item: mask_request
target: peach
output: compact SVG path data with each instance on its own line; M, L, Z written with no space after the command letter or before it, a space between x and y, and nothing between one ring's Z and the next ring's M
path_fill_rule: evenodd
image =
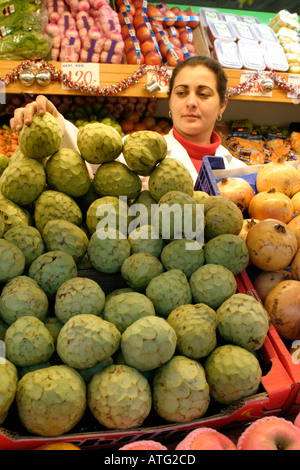
M229 438L215 429L206 427L201 427L203 428L198 428L192 431L176 446L175 450L237 450L236 446Z

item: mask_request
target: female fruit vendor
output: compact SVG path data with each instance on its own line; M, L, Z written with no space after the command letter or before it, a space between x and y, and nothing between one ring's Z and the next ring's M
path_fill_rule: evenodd
M201 166L203 155L214 155L223 157L225 168L235 168L247 165L245 163L233 157L225 147L221 145L221 138L214 130L216 121L220 120L227 105L226 91L227 87L227 77L219 62L211 58L203 56L194 56L180 63L174 70L169 82L169 102L170 116L173 122L173 127L169 133L164 136L167 142L168 150L167 156L180 160L187 168L195 181ZM71 123L63 118L52 103L46 97L39 95L35 101L28 104L23 108L16 109L10 123L12 130L18 134L24 124L29 125L35 112L42 115L48 110L58 121L62 128L64 136L62 147L77 149L77 137L78 129Z

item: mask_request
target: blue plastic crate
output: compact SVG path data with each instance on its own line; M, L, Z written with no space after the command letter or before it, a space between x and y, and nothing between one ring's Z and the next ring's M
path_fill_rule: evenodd
M194 186L194 190L204 191L210 195L220 195L219 189L218 189L216 180L213 175L213 170L220 169L225 169L224 161L222 157L210 156L204 156L202 164L196 181Z

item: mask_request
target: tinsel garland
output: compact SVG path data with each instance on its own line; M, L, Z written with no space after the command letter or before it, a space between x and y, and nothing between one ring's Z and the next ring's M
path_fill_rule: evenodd
M28 60L21 63L10 73L0 79L6 86L18 80L21 72L25 70L36 69L48 72L49 76L49 82L54 81L58 81L68 88L75 91L98 96L114 96L119 94L134 84L137 84L148 71L156 74L168 82L170 77L167 67L161 66L153 66L141 65L139 69L130 76L116 84L104 87L80 84L71 79L64 73L60 70L55 68L51 63L43 60L39 61ZM287 83L285 79L281 77L272 71L264 71L260 72L254 72L242 83L234 87L227 88L227 97L237 96L250 90L254 85L255 81L261 78L269 78L276 85L287 93L290 93L296 99L300 99L300 91L292 84Z

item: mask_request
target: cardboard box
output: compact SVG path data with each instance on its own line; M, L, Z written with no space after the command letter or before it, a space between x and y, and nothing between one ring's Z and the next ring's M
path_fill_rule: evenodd
M105 429L92 417L88 411L83 419L72 432L62 436L46 438L37 436L33 436L26 432L19 423L17 413L14 408L8 412L11 414L0 430L0 450L12 450L33 449L45 443L67 441L78 445L84 449L116 449L127 443L140 439L149 439L158 440L163 443L178 442L190 431L201 426L206 426L224 431L229 428L233 428L268 415L282 415L286 403L291 399L291 395L294 391L294 384L290 374L286 371L270 338L267 336L263 346L258 353L263 373L260 388L256 394L228 406L212 403L204 417L183 423L167 423L157 417L152 415L147 418L141 428L122 430L111 430ZM251 294L254 289L246 272L236 277L239 292ZM100 283L108 293L112 284L107 281L107 276L100 273L85 271L85 273ZM114 288L122 287L122 280L118 285L118 276L114 275ZM100 281L105 279L105 285Z

